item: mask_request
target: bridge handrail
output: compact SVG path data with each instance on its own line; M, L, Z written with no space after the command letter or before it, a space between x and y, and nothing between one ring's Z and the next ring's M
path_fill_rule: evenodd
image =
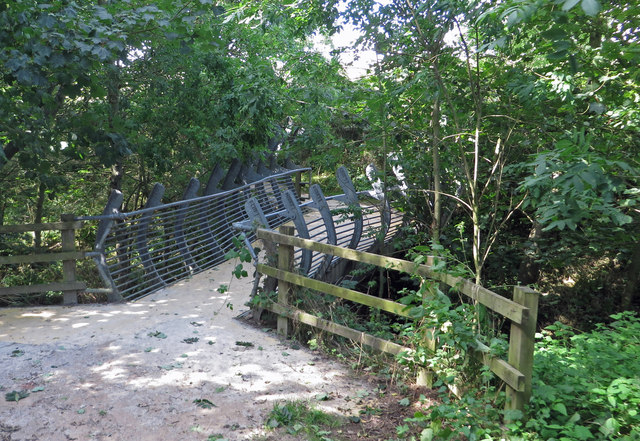
M294 169L279 173L274 174L266 177L229 190L225 190L209 195L201 196L186 200L183 200L162 204L162 208L173 208L196 203L206 202L212 199L220 198L238 191L244 187L263 183L278 177L290 176L298 173L311 171L311 167ZM144 208L132 211L90 216L79 216L74 219L79 221L112 220L124 220L131 217L152 213L158 210L158 206L154 207Z

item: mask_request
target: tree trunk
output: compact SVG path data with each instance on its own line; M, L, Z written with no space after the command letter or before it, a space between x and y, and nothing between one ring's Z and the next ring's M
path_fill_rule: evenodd
M635 244L635 246L631 260L626 272L627 274L627 282L623 291L621 301L621 308L624 310L629 310L632 306L634 298L638 293L640 278L640 241Z
M473 238L473 248L472 248L475 273L475 284L481 285L483 261L481 254L481 243L480 212L480 208L478 203L474 199L472 207Z
M441 243L439 241L441 233L442 218L441 197L441 174L439 148L440 124L440 107L439 98L435 99L432 115L433 140L432 147L433 172L434 192L434 206L432 224L432 237L433 243L437 244Z
M108 119L109 128L111 132L115 132L115 119L117 118L119 111L120 74L119 69L117 65L113 65L108 68L109 70L107 92L107 98L110 105L110 109ZM111 166L110 186L110 190L121 190L123 174L123 168L122 157L119 151L116 151L116 162ZM112 138L109 142L110 142L111 149L116 150L119 148Z
M478 115L475 132L474 147L474 153L473 176L470 189L473 230L473 255L475 274L475 283L480 285L482 278L482 268L484 264L484 257L481 249L482 245L480 218L480 191L478 185L480 154L480 142L479 137L480 129L480 120Z
M36 209L34 223L37 224L41 224L42 222L44 207L44 202L46 194L46 187L41 181L39 185L38 197L36 205ZM42 246L42 235L41 231L36 231L34 234L34 243L36 250L40 250Z
M3 147L3 155L0 155L0 169L6 165L18 152L19 148L15 142L12 141L8 143Z
M519 267L518 274L518 281L524 285L535 284L538 280L540 270L539 265L536 261L539 252L538 245L538 241L541 237L542 233L542 227L539 222L534 221L529 235L529 239L532 244L531 248L525 250L525 256Z
M122 180L123 176L123 165L121 160L117 160L116 163L111 166L110 185L110 190L117 190L121 191Z

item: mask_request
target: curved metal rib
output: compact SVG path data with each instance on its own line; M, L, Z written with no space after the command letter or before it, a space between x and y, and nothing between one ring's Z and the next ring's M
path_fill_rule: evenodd
M372 186L373 190L369 192L375 199L381 202L380 206L381 228L380 237L384 238L388 232L391 221L391 208L389 200L385 193L385 185L379 177L379 173L375 165L371 164L366 167L366 175Z
M302 212L296 198L295 193L290 190L283 191L283 202L286 210L289 216L292 220L296 228L299 237L306 239L310 239L308 228ZM312 263L312 250L303 249L300 267L302 274L308 274Z
M224 176L224 171L220 165L221 164L216 164L210 176L205 189L204 195L212 195L221 191L218 187Z
M315 184L310 187L310 195L314 203L314 207L318 210L325 226L328 244L333 245L337 245L337 236L333 219L330 209L322 191L318 184ZM329 269L334 258L331 254L326 254L314 277L319 279L323 279Z
M107 237L115 221L113 218L102 218L99 223L96 235L96 240L94 248L98 254L93 257L100 275L106 286L110 287L111 292L108 296L108 301L113 302L122 301L122 297L110 273L106 260L104 244ZM123 201L123 194L117 190L112 190L109 196L106 206L102 213L102 216L113 215L118 213Z
M147 275L154 285L159 284L166 287L166 284L159 274L154 263L149 251L148 236L149 228L154 211L150 211L142 216L139 221L135 244L145 271ZM162 184L156 182L150 194L145 208L152 208L161 205L161 200L164 194L165 188Z
M210 212L212 212L210 205L213 205L217 203L216 199L212 199L209 204L205 205L201 210L200 228L204 233L208 246L211 250L211 255L206 258L207 262L212 260L214 261L224 256L224 253L221 246L212 229ZM209 196L221 192L218 185L224 176L224 170L217 164L211 174L204 192L204 196Z
M222 186L222 190L229 190L238 187L238 186L235 182L240 172L242 167L242 163L238 159L234 159L231 164L229 170L224 179Z
M336 175L338 183L344 192L344 196L343 200L349 207L352 212L351 218L354 226L352 238L348 246L349 248L356 249L361 239L363 228L362 210L358 198L357 193L347 170L343 165L336 170Z
M250 197L245 203L244 207L250 221L259 225L264 228L269 228L269 224L267 219L257 198L255 197Z
M184 229L184 223L188 210L189 204L185 203L182 207L178 208L178 214L175 227L175 238L181 255L186 266L191 273L200 269L193 257L186 241ZM187 200L195 198L200 187L200 183L198 179L192 177L183 195L183 200Z

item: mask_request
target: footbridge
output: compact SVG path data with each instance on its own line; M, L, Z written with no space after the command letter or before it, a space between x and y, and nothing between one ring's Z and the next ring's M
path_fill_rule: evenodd
M402 222L401 214L391 209L380 181L375 179L370 166L368 175L373 177L371 190L357 192L345 167L340 167L335 175L343 193L326 197L319 186L308 181L308 193L303 196L301 177L311 169L292 166L280 167L272 163L271 167L246 165L236 160L226 170L218 166L213 170L206 185L202 186L198 179L192 177L179 202L162 203L165 187L159 183L155 184L143 209L121 213L123 193L113 190L102 215L79 218L79 220L99 220L93 256L103 280L110 292L109 301L115 301L141 298L167 286L222 263L227 253L235 247L233 239L243 232L248 243L255 239L253 232L256 226L265 226L272 229L289 222L295 226L297 236L363 251L376 251L396 233ZM300 273L331 282L338 281L345 269L338 258L299 250L295 258Z

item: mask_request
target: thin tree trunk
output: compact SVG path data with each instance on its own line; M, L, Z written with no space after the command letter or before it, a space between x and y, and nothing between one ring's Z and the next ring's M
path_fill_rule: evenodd
M441 195L441 171L439 150L440 134L440 105L439 98L435 99L432 115L433 138L432 147L433 173L434 191L434 206L432 224L432 239L435 244L439 244L440 240L442 220Z
M122 161L118 160L116 163L111 166L110 185L110 190L121 190L123 174L124 174Z
M40 224L42 223L44 208L44 202L46 194L46 187L41 181L39 185L37 204L36 202L36 209L34 223L36 224ZM34 243L36 250L40 250L42 246L42 234L40 231L36 231L34 235Z
M117 117L119 110L120 77L117 64L109 67L108 83L107 92L107 98L110 105L110 110L108 120L109 128L111 132L115 132L115 126L114 121ZM110 185L110 190L121 190L123 174L124 174L122 158L119 152L117 152L117 159L111 168ZM118 148L112 138L109 142L112 149L115 150Z
M480 110L478 105L474 144L474 152L473 179L471 183L470 193L471 197L472 218L473 228L473 255L475 274L475 283L480 285L482 278L482 268L484 264L484 260L481 250L482 243L480 219L480 201L481 195L478 186L478 179L480 155L479 149L480 149L479 131L480 121L479 114Z
M475 284L481 284L482 278L482 269L484 262L482 258L480 247L481 247L482 241L480 223L480 207L474 197L472 205L473 240L473 248L472 248L475 273Z

